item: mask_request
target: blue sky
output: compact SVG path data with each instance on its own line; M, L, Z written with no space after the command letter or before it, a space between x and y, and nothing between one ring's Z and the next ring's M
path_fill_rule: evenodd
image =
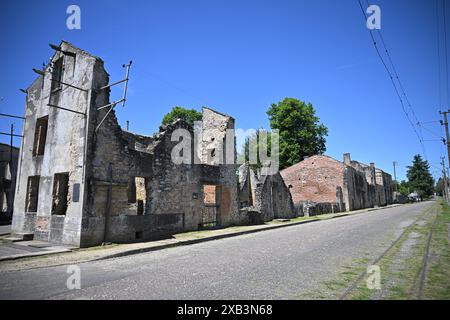
M350 152L353 159L366 163L375 162L377 166L391 173L393 160L398 162L397 178L403 179L414 154L423 152L421 146L405 116L389 79L374 49L357 0L250 1L246 0L122 1L19 1L2 2L0 13L1 44L0 75L0 112L23 115L25 96L18 89L27 87L36 76L31 69L42 66L53 55L48 43L58 44L62 38L103 59L113 82L124 77L123 63L133 60L127 107L117 107L117 116L122 127L128 119L131 131L149 135L156 132L164 114L176 105L199 109L204 105L234 116L237 128L269 128L266 110L271 104L290 96L312 103L323 123L328 127L327 154L340 160L344 152ZM428 0L379 0L371 3L381 6L382 33L410 101L419 120L423 122L439 120L438 110L446 105L446 97L439 99L436 2ZM439 157L446 154L442 142L423 142L434 176L439 176ZM67 30L66 25L66 9L72 3L81 7L81 30ZM437 139L443 133L439 123L429 123L422 132L425 140ZM11 122L21 129L21 122L6 118L0 118L0 131L8 131ZM121 96L121 88L116 88L113 97ZM0 142L9 142L9 137L0 135ZM447 26L450 25L449 5L447 5Z

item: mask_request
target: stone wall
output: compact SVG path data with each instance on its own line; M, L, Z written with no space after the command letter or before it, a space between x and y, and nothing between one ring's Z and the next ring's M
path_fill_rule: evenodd
M83 113L88 112L90 104L93 84L94 65L98 62L96 58L73 46L66 42L61 42L61 51L56 51L49 64L45 69L45 76L39 76L27 90L22 142L19 163L12 229L13 233L34 232L35 239L75 245L80 244L83 201L82 197L84 186L84 172L86 141L87 118L81 114L47 106L51 104ZM67 203L67 210L64 216L56 217L52 216L54 176L61 173L67 173L69 177ZM28 177L39 176L37 211L33 212L26 212L27 190ZM84 91L63 85L52 85L54 74L54 63L63 60L62 81L90 91ZM37 154L35 145L37 130L42 123L47 123L46 130L42 131L46 134L45 142ZM71 52L76 58L71 55L64 55L62 51Z
M281 171L283 178L291 193L296 207L300 214L310 211L318 214L348 210L354 210L390 204L393 200L392 191L392 180L390 175L375 167L373 163L367 165L351 160L350 154L344 154L344 162L339 161L324 155L318 155L307 158L299 163Z
M112 113L104 125L99 130L96 137L96 143L93 147L94 158L93 163L93 188L89 194L91 202L88 208L90 215L83 231L84 237L83 247L103 241L124 242L153 239L185 230L196 230L200 222L203 202L203 193L200 181L201 169L199 165L192 164L175 164L171 158L171 151L178 142L172 140L172 132L177 129L183 129L193 134L192 129L185 123L179 121L163 128L152 137L146 137L123 132L117 123L116 117ZM135 182L135 201L130 203L129 196L130 180ZM139 200L144 196L142 217L137 213L139 208ZM195 147L191 146L190 151L193 156Z
M317 203L310 201L301 201L296 207L298 216L315 216L323 214L332 213L337 213L345 211L345 208L338 203Z
M203 170L201 180L205 184L212 184L220 187L218 193L220 224L222 226L241 224L245 219L239 210L238 199L238 184L236 172L237 168L236 161L236 150L235 139L233 130L235 121L232 117L205 107L202 110L202 121L200 141L197 152L199 155Z
M88 215L83 226L83 247L103 241L121 242L152 239L183 231L196 230L203 224L203 213L209 201L205 201L204 186L209 185L215 187L218 207L216 221L218 226L225 226L240 223L241 219L237 206L237 186L235 166L217 163L206 156L202 158L203 163L191 163L175 164L172 160L172 150L181 141L172 141L172 133L179 128L194 136L193 128L181 121L160 128L160 132L151 137L146 137L123 132L118 125L113 111L95 135L91 150L94 155L92 163L92 174L89 195L90 202L87 208ZM131 177L145 180L145 206L143 215L152 217L136 218L136 203L128 203L129 191L127 187ZM208 125L216 125L218 120L225 129L235 127L232 119L209 109L204 110L204 117L209 120L204 123L202 131L209 130ZM191 140L189 151L193 160L198 147ZM223 131L213 133L219 136L218 140L226 139ZM210 131L205 136L214 137ZM206 146L204 140L202 146Z
M296 210L290 193L282 177L279 172L273 175L261 175L261 169L251 168L248 164L244 164L239 167L239 199L241 208L248 207L248 211L240 211L245 214L249 212L258 212L261 216L261 221L269 221L274 219L287 218L292 218L296 217ZM243 218L243 222L248 223L250 222L249 216Z
M344 163L353 168L358 172L364 173L366 180L366 186L360 188L364 190L364 195L359 206L356 208L364 208L378 206L385 206L393 203L393 194L392 179L391 175L375 167L374 162L367 165L350 159L350 154L344 154Z
M344 185L344 180L345 166L340 162L330 157L322 155L317 155L308 158L292 166L281 171L281 175L283 178L291 193L294 203L298 203L305 200L312 201L316 203L332 203L336 202L336 191L338 187L343 189Z
M349 211L354 210L371 207L371 203L370 199L371 190L366 180L365 172L359 171L352 167L346 166L344 178L344 194L346 195L344 200L347 205Z

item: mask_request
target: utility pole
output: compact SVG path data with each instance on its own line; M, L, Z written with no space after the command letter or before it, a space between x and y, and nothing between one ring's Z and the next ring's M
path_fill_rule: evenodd
M394 185L394 190L395 192L399 191L397 189L398 180L397 182L396 172L396 168L397 162L395 161L393 161L394 182L395 182Z
M444 181L443 195L446 202L448 203L448 195L447 178L445 166L445 161L444 157L441 157L441 161L443 177Z
M442 112L443 111L438 112L443 115L444 119L444 121L441 120L440 123L445 126L446 139L444 143L447 147L448 159L449 165L450 163L450 140L448 124L447 115L450 111L450 110L449 110Z
M395 161L393 161L394 178L394 181L397 181L396 172L396 166L399 164Z

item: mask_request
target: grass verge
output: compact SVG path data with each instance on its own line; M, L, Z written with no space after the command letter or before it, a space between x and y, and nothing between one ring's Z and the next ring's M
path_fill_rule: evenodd
M421 275L424 265L424 256L428 260L423 284L422 299L450 299L450 248L449 244L450 230L450 207L446 204L437 204L432 210L426 213L417 221L406 229L394 246L387 251L377 263L381 271L381 290L369 290L366 284L367 274L357 283L355 287L345 298L356 300L383 299L398 300L409 300L418 299L421 286ZM335 280L325 283L325 291L329 293L321 298L337 298L358 279L372 261L366 258L353 261L344 267ZM429 236L432 229L432 234L429 246L429 253L426 257L426 250Z

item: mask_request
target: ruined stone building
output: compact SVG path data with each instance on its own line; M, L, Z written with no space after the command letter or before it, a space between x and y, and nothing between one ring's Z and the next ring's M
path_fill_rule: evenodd
M19 149L10 145L0 143L0 209L1 207L0 216L0 224L6 223L10 223L13 213L14 197L19 153Z
M275 219L283 219L296 217L296 212L291 195L282 177L279 172L271 175L262 175L260 169L253 168L247 163L239 166L239 205L242 211L255 211L259 213L262 221L269 221Z
M348 211L377 206L384 206L393 202L392 193L392 180L390 175L377 168L372 164L368 166L350 159L350 154L344 154L344 163L324 155L318 155L309 157L298 163L281 171L281 175L290 191L299 215L308 214L312 215L326 213Z
M375 163L370 163L370 166L351 159L350 154L346 153L344 156L344 163L360 172L364 172L366 178L367 184L367 190L363 200L364 208L376 206L384 206L393 203L393 184L391 175L375 167Z
M23 136L17 167L8 169L11 173L2 179L2 195L7 184L10 200L14 179L7 178L17 173L12 230L14 236L82 247L92 246L107 242L132 242L166 237L178 232L261 222L282 218L292 218L298 215L351 210L392 203L391 177L373 165L368 166L352 160L346 154L344 163L326 156L313 156L277 174L262 175L260 170L246 164L239 167L236 163L235 120L230 116L208 108L202 109L202 121L193 127L180 119L160 128L159 132L149 137L126 131L119 126L110 97L111 84L102 60L64 41L58 46L52 46L55 52L49 63L27 90Z
M225 226L249 223L249 215L244 211L239 210L239 190L235 151L235 136L227 133L235 126L234 118L204 107L199 138L194 133L194 128L180 120L170 125L161 127L159 132L152 136L139 135L122 130L111 107L109 79L102 60L64 41L56 49L49 65L27 90L24 127L24 137L22 142L12 228L14 235L82 247L97 245L103 242L128 242L158 238L178 232L217 226ZM281 176L273 179L262 179L260 191L254 191L253 199L265 199L261 192L271 192L273 199L283 199L290 196L286 189L285 195L276 194L275 184L281 185ZM269 217L268 206L276 206L272 200L271 204L261 204L264 214ZM189 161L173 162L173 153ZM180 137L180 132L188 133L192 140ZM186 147L180 149L180 143Z

